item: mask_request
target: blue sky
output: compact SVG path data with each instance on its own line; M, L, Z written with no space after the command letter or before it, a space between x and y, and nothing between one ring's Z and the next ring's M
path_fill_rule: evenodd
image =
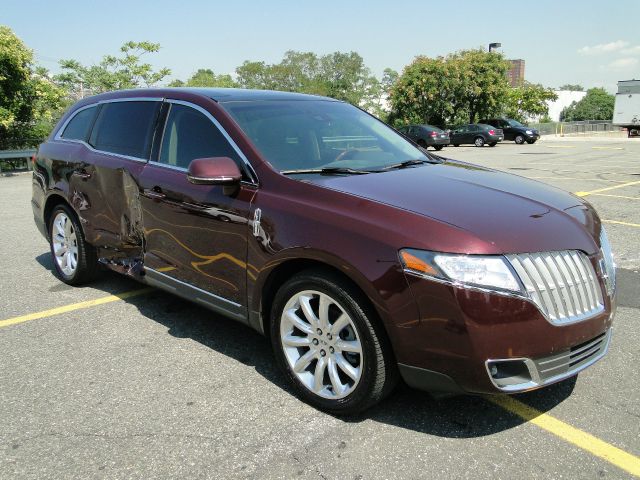
M617 79L640 78L640 36L638 28L637 1L488 1L350 1L324 0L320 2L278 0L230 2L179 0L133 1L113 0L97 2L2 0L0 24L8 25L36 54L39 63L53 71L57 71L57 59L74 58L84 63L98 62L104 54L115 53L126 40L160 42L162 50L149 59L153 65L171 67L174 78L186 78L198 68L211 68L217 73L230 73L245 60L279 61L286 50L312 51L321 54L337 51L355 51L364 57L366 63L378 76L386 66L401 71L416 55L439 56L461 49L485 46L490 42L501 42L506 57L526 59L526 80L550 86L558 86L565 83L580 83L586 87L603 86L614 92Z

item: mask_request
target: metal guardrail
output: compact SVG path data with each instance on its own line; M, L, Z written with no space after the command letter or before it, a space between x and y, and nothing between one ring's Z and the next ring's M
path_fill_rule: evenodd
M28 170L32 170L32 165L30 160L36 153L36 149L25 149L21 150L4 150L0 151L0 171L2 171L2 163L8 163L11 165L12 169L16 169L17 165L17 162L21 162L24 161Z
M530 124L529 126L538 130L541 135L574 136L583 136L587 135L600 136L613 136L622 135L625 130L620 127L612 125L612 121L604 121L600 120L596 121L592 120L591 121L569 122L562 122L534 123Z

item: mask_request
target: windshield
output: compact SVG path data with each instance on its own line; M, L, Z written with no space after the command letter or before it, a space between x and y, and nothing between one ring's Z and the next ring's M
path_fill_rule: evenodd
M346 103L322 100L301 101L289 100L285 101L226 102L221 104L231 115L274 168L287 173L297 170L338 170L342 173L353 173L349 171L374 171L413 160L432 160L388 126L360 110Z
M507 121L510 126L515 127L525 127L524 125L517 121L512 119L508 119Z

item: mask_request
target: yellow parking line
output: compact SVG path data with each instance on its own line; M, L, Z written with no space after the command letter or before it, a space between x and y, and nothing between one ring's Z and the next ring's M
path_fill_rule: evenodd
M600 220L604 223L617 224L627 226L635 227L640 228L640 224L624 222L623 221L607 220Z
M589 178L569 177L547 176L531 176L526 178L535 179L542 179L565 180L571 180L592 181L596 182L617 183L622 183L619 181L606 179L596 178Z
M623 147L615 147L597 146L593 146L590 148L594 149L603 150L623 150Z
M493 403L531 423L596 456L640 478L640 458L601 440L594 436L559 420L550 415L537 410L511 397L504 395L498 396L487 396L486 398Z
M608 197L625 199L634 200L640 200L640 197L623 196L619 195L607 194L600 194L596 193L591 195L598 196Z
M628 186L640 184L640 181L635 181L633 182L629 182L614 186L610 187L603 188L592 191L587 191L575 192L575 195L583 197L597 193L600 193L605 191L609 191L615 189L622 188Z
M82 309L126 299L146 294L155 289L149 287L107 296L96 299L67 305L30 314L14 317L0 321L0 328L25 322L52 316L77 310Z

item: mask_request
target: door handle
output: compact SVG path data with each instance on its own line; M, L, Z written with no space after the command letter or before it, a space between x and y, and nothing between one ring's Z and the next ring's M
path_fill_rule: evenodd
M145 196L154 200L161 200L165 198L166 194L163 193L159 187L155 187L152 189L144 189L144 194Z

